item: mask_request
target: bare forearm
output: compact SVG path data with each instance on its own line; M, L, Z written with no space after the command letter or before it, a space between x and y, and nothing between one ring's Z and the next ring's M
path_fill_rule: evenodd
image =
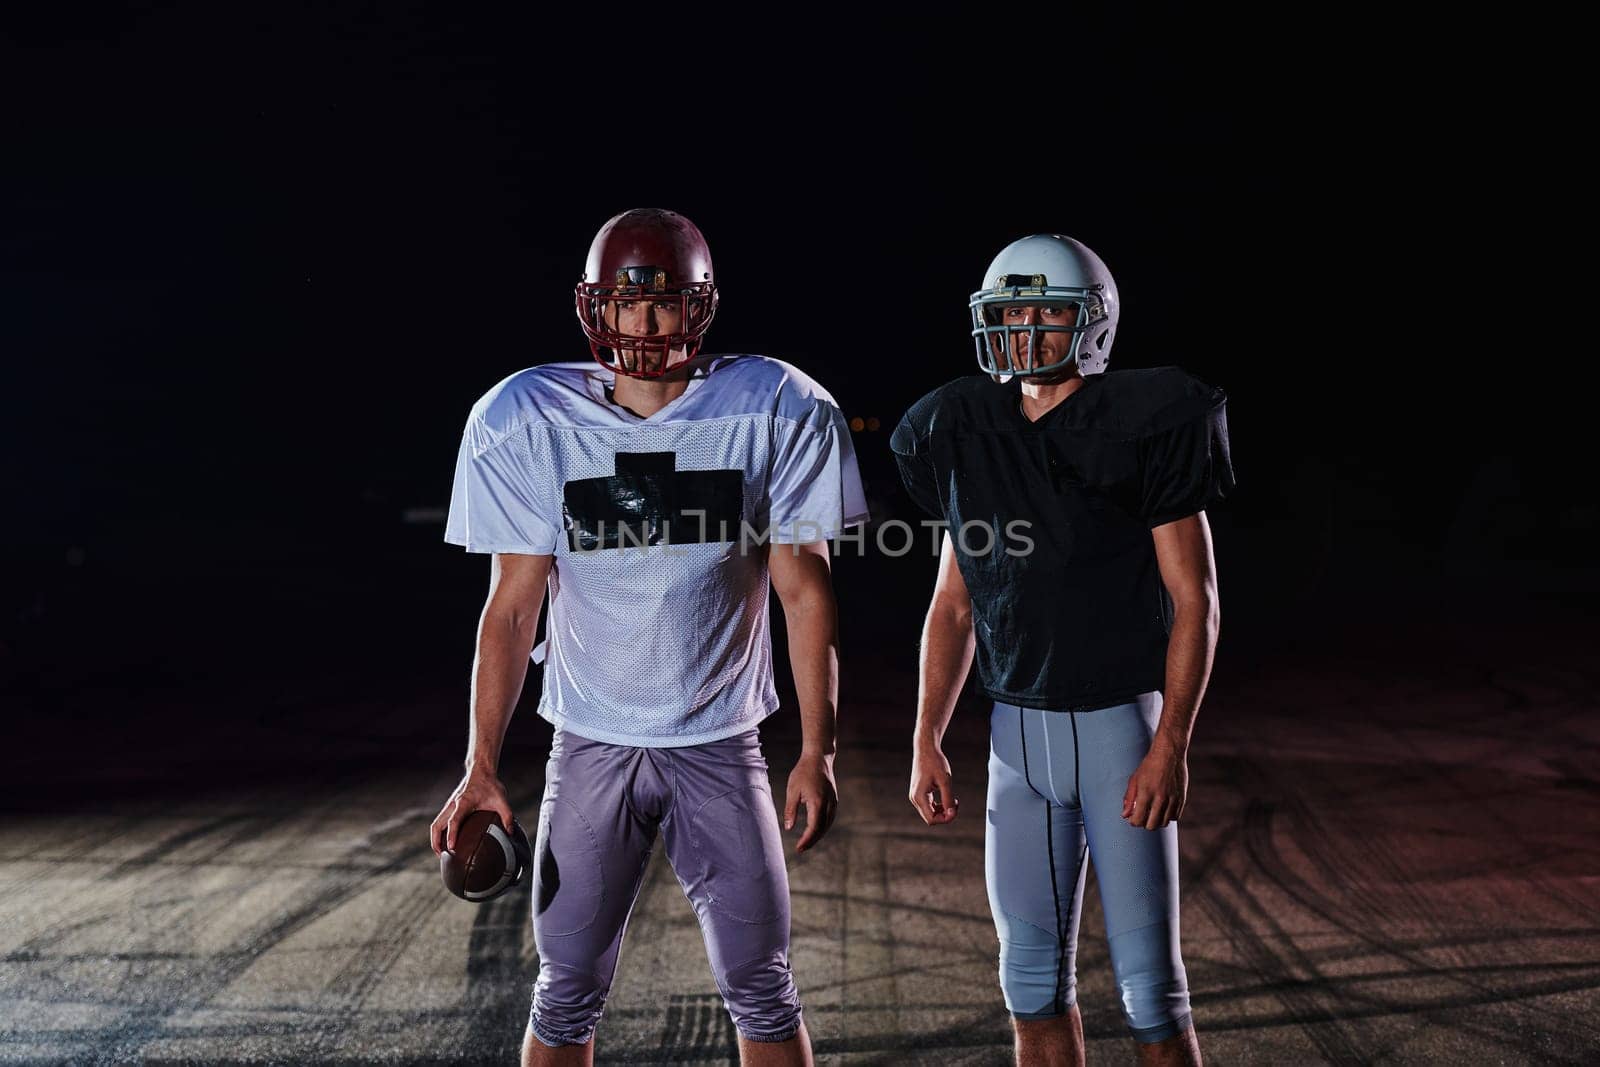
M1179 753L1187 752L1194 724L1211 670L1220 622L1220 615L1215 600L1178 605L1168 643L1162 713L1156 734L1156 741Z
M496 774L505 735L525 681L538 618L520 619L487 610L480 620L472 683L467 769L481 768Z
M799 704L803 736L802 755L833 756L836 750L836 724L838 693L838 657L837 608L831 585L822 581L793 601L783 603L787 630L790 661Z
M917 721L915 733L915 744L939 747L970 668L974 652L974 638L970 614L953 611L936 601L930 609L925 621L919 665L919 688Z

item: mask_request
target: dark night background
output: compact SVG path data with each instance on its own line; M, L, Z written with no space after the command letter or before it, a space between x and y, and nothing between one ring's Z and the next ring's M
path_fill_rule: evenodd
M1341 656L1442 623L1508 626L1535 615L1582 620L1595 581L1593 497L1573 493L1572 425L1480 368L1502 336L1461 344L1425 300L1446 270L1421 221L1441 191L1395 154L1419 135L1387 105L1354 116L1343 70L1315 64L1316 27L1232 23L1214 10L1101 24L1031 21L982 28L899 18L824 24L800 8L718 23L622 12L595 19L474 15L442 7L347 4L298 8L131 8L59 14L11 27L2 63L9 83L0 258L7 300L0 335L6 553L0 568L0 668L10 803L52 806L132 788L181 788L406 753L420 763L457 761L463 752L468 667L489 564L439 540L456 446L469 405L496 380L532 363L587 358L570 300L593 231L628 206L667 206L694 218L711 242L723 297L707 350L760 352L795 362L830 388L847 414L882 420L856 440L877 518L916 518L888 462L887 433L910 402L941 381L975 371L964 300L999 247L1029 231L1066 231L1092 245L1116 271L1125 311L1112 366L1180 365L1227 390L1238 494L1212 513L1224 613L1218 683L1280 655ZM933 559L839 559L844 715L858 662L911 678ZM538 749L531 683L511 743ZM1057 58L1016 46L1061 41Z

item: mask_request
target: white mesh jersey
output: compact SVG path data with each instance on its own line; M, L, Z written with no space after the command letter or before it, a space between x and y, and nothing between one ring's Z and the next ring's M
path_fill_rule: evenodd
M580 736L614 744L660 747L706 743L744 732L776 709L768 619L769 579L763 535L775 546L831 538L868 517L850 434L837 404L822 386L784 361L753 355L702 356L684 394L644 419L606 399L615 374L593 361L539 365L513 374L488 391L472 409L461 443L444 539L475 553L553 554L540 716Z

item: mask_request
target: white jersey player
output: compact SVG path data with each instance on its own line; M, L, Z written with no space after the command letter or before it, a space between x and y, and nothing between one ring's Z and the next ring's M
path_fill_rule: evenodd
M596 237L575 298L594 362L543 364L506 377L474 405L461 442L445 540L493 556L493 582L479 631L466 775L432 825L434 850L452 846L461 818L480 808L513 819L497 769L500 747L532 653L545 661L539 713L556 725L535 847L534 924L541 965L523 1051L526 1063L587 1063L644 863L658 834L699 917L711 962L747 1063L810 1063L810 1047L788 961L789 903L781 840L755 726L776 708L768 624L768 588L776 589L784 609L805 740L786 792L785 827L806 807L802 851L827 831L837 803L832 771L837 690L837 635L826 540L868 517L848 429L830 394L808 376L780 360L754 355L698 355L718 300L708 248L694 223L670 211L634 210L611 219ZM543 649L531 648L545 591L551 605Z

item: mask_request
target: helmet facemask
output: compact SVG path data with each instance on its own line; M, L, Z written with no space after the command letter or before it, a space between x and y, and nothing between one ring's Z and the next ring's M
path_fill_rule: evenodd
M1053 286L1046 284L1043 275L998 277L992 287L973 294L968 301L979 367L999 382L1013 378L1040 378L1068 376L1085 361L1080 357L1109 351L1113 327L1107 301L1100 286L1084 287ZM1046 323L1038 320L1027 323L1005 321L1007 307L1067 308L1072 322ZM1066 351L1041 364L1040 356L1055 353L1049 335L1067 336Z
M576 310L595 359L617 373L640 378L658 378L694 359L716 310L717 294L713 281L674 284L667 269L646 265L618 268L609 286L582 281L576 286ZM663 333L658 327L661 319L676 318L676 328ZM638 305L646 305L652 310L650 315L639 315ZM636 328L649 325L652 319L656 322L649 332ZM674 354L681 351L684 357L674 361Z

